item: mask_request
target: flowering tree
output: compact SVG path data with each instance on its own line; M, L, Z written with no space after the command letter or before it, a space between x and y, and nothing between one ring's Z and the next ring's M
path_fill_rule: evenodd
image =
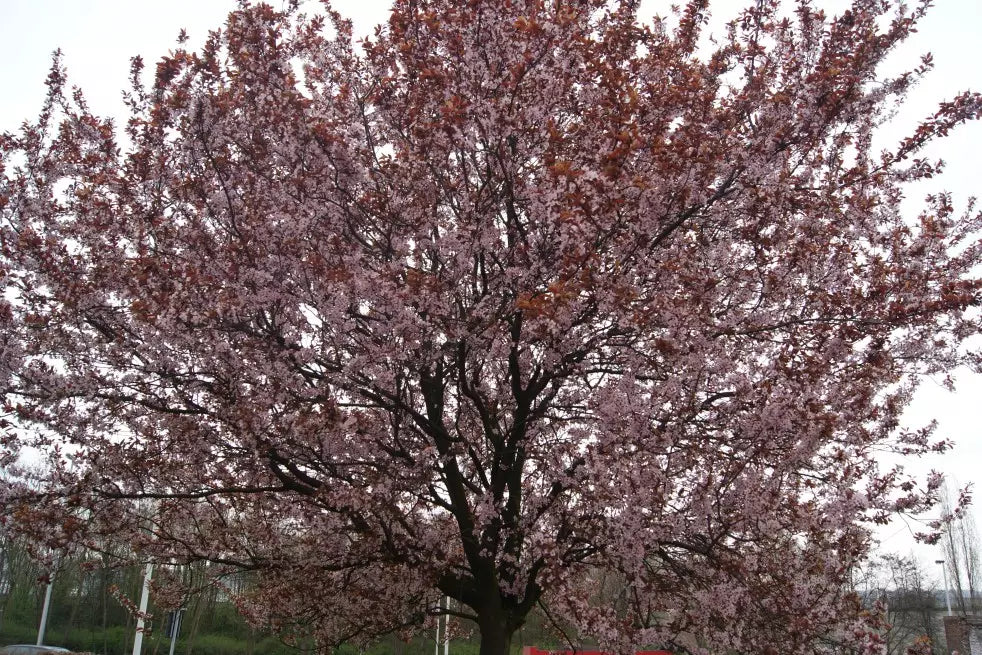
M244 4L198 53L180 49L158 63L153 86L144 86L135 60L125 144L66 87L60 62L52 69L47 103L37 121L2 137L2 381L8 417L2 455L9 469L24 446L49 456L41 480L7 479L6 520L57 545L128 541L144 559L206 560L256 572L258 587L237 600L252 619L308 625L323 644L421 625L443 594L480 627L482 655L502 655L535 605L615 649L647 644L703 652L812 653L832 638L866 644L877 637L844 583L870 547L870 527L896 511L917 512L932 503L939 480L920 486L873 460L884 448L915 454L937 447L928 431L899 432L896 424L918 374L948 371L966 358L959 346L980 324L965 311L979 302L980 215L956 212L947 195L932 196L916 218L898 213L904 186L939 170L917 155L926 143L982 113L982 99L969 92L941 105L907 139L877 155L872 134L930 64L891 79L877 77L877 66L911 31L923 11L864 0L832 19L804 0L785 18L775 1L755 2L712 41L704 37L704 1L644 26L628 0L397 0L387 25L355 50L349 24L328 8L316 16ZM623 593L606 601L591 582L608 573L623 581Z

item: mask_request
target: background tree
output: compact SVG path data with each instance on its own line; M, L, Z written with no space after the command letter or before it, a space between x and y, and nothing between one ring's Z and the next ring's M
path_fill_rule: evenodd
M945 566L954 601L953 606L963 615L970 614L979 611L982 600L979 596L980 564L980 544L977 530L972 515L959 509L961 505L950 486L946 485L941 500L940 507L943 515L950 518L946 525L941 542L943 549Z
M966 310L979 302L980 216L937 194L909 221L898 212L906 184L933 175L941 165L917 157L923 145L982 112L980 96L967 92L944 103L907 138L879 155L870 149L874 132L930 64L888 80L876 74L881 60L910 33L924 10L862 0L832 19L805 1L783 17L776 2L755 2L710 43L702 32L706 6L696 1L645 28L633 2L399 1L386 25L356 53L348 24L330 11L312 17L247 3L196 53L180 49L158 63L152 87L141 85L142 63L135 61L125 149L110 123L90 114L79 91L68 95L60 62L51 71L47 104L36 121L1 139L2 343L0 370L8 416L2 463L10 468L25 445L48 455L46 474L5 484L5 520L53 546L124 540L138 556L255 571L258 587L237 599L248 618L314 635L321 645L419 626L446 594L480 627L482 655L502 655L532 608L539 604L612 649L655 643L683 652L695 642L712 652L814 652L830 634L855 642L877 638L847 583L850 569L869 553L870 527L894 512L924 510L936 496L938 477L921 487L873 459L886 448L913 455L936 447L929 432L896 430L917 374L945 371L969 359L958 347L980 327ZM632 604L606 603L584 582L606 569L630 584Z
M127 564L133 554L88 551L60 557L57 564L45 638L46 642L101 655L124 655L131 653L135 630L135 618L128 608L140 597L145 571L144 566ZM178 652L212 655L248 655L253 652L268 655L296 655L297 648L285 644L264 625L250 630L238 613L225 590L243 592L250 582L242 577L222 577L219 585L209 584L207 563L196 562L189 566L157 565L154 582L155 592L149 608L152 615L144 644L145 652L167 653L170 640L163 634L167 613L175 599L185 607L185 623L178 641ZM30 551L35 545L13 536L3 540L7 565L4 587L0 589L0 643L33 643L37 635L48 571ZM432 654L432 641L428 644L416 644L411 655ZM344 655L355 655L355 648L340 651ZM385 652L377 646L372 652L379 655ZM179 581L178 585L168 584L169 579Z
M872 560L865 568L863 578L859 587L868 607L878 603L884 614L886 625L883 634L885 652L889 655L906 653L910 647L926 646L926 652L945 652L944 632L941 621L943 606L938 604L937 599L940 587L929 582L917 561L910 557L887 554Z

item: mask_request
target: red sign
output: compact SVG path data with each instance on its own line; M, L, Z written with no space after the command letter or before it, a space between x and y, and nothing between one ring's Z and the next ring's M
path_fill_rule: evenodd
M608 655L601 651L592 650L588 651L580 650L572 651L568 650L558 651L552 651L540 649L529 646L525 646L522 651L522 655ZM661 650L647 650L643 651L638 651L635 655L673 655L667 651Z

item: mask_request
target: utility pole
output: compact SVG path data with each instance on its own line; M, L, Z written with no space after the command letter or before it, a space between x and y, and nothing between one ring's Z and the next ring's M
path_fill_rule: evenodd
M434 655L440 655L440 629L441 615L438 613L436 624L435 643L435 648ZM437 605L438 611L442 605L442 598Z
M182 615L184 610L182 608L175 610L171 613L170 634L171 639L169 651L169 655L174 655L175 651L176 642L180 629Z
M440 655L441 619L443 624L443 655L449 655L449 636L448 627L449 615L445 613L438 616L437 620L435 640L435 655ZM438 609L442 609L449 610L450 604L449 597L444 596L438 603Z
M153 564L149 562L146 566L137 621L136 630L133 646L132 655L141 655L145 621L144 618L148 605L149 591L153 568Z
M444 615L444 651L443 655L449 655L449 613ZM446 595L444 598L445 609L449 612L451 600Z
M46 625L48 618L50 604L53 584L55 572L52 570L48 577L46 589L36 643L37 647L42 645L46 629Z

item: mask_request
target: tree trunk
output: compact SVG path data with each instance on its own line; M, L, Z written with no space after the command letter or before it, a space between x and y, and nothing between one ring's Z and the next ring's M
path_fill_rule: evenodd
M103 566L100 570L100 583L99 598L101 605L101 622L103 642L103 653L109 652L108 631L108 592L110 573L104 560Z
M7 572L6 557L7 553L8 543L6 540L0 540L0 589L8 589L8 596L13 585L6 584ZM0 606L0 631L2 631L4 611L5 611L5 606Z
M486 608L479 612L478 621L480 632L480 646L479 655L509 655L512 637L517 626L513 622L509 621L506 613L499 607Z
M200 592L196 600L195 607L190 624L186 644L186 651L187 655L192 655L204 608L205 599L201 597L204 592Z
M255 629L250 625L248 629L247 642L246 655L254 655L255 643L257 639L257 634Z
M75 592L72 596L72 600L70 612L67 623L62 634L61 641L66 642L74 629L78 620L78 616L82 598L83 581L81 578L75 589ZM84 579L85 572L79 570L79 577Z

